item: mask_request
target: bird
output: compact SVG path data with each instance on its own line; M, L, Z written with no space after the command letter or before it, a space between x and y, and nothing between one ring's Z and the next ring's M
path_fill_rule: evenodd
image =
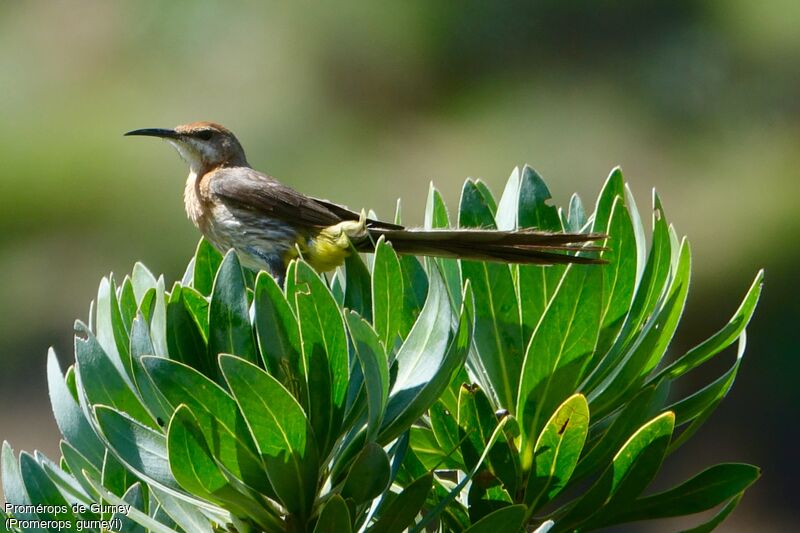
M541 265L576 263L581 264L604 263L602 259L587 254L575 255L576 252L597 251L603 248L589 244L606 236L595 233L560 233L533 229L503 230L472 228L442 229L415 229L366 217L365 210L357 212L335 203L306 195L251 167L240 142L230 130L214 122L200 121L169 128L146 128L126 132L125 136L145 136L161 138L173 146L190 168L184 190L184 205L187 216L211 244L223 254L233 248L243 266L255 271L268 271L279 283L283 283L288 263L300 256L319 272L335 270L353 252L373 252L381 236L400 254Z

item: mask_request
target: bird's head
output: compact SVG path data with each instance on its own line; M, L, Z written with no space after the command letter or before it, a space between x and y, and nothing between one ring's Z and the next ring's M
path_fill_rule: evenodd
M189 165L191 171L200 174L221 166L248 166L243 149L233 133L219 124L203 121L178 126L173 129L150 128L134 130L126 133L125 136L149 136L162 138L174 146L181 156Z

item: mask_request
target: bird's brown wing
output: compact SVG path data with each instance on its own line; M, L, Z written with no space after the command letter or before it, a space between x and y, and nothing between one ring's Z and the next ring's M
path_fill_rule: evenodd
M208 187L211 194L225 203L262 213L266 216L279 219L299 226L313 228L329 227L345 220L359 220L359 214L339 205L307 196L281 183L272 177L249 168L238 167L216 170L210 178ZM368 225L388 229L398 229L401 227L369 219Z

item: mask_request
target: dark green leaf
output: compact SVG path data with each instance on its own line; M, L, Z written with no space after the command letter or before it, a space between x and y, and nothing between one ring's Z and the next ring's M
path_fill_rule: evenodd
M400 260L390 244L380 237L376 245L372 279L372 288L373 316L375 328L387 352L391 352L397 340L401 338L404 319L404 296L403 273L401 269Z
M620 331L630 308L637 276L637 244L632 221L627 207L624 202L623 196L615 198L607 227L600 229L595 222L594 230L609 235L602 244L607 249L601 253L600 257L609 263L601 268L604 270L603 287L601 295L601 327L596 349L599 355L605 354L611 347Z
M518 265L518 289L524 340L529 338L539 321L555 291L565 270L565 265L555 265L544 267L533 265ZM517 224L519 228L533 228L546 231L560 232L563 228L556 208L550 204L551 194L543 179L532 168L525 166L522 171L516 199Z
M486 391L497 395L492 399L495 407L512 408L514 404L523 356L519 308L510 266L505 264L461 260L461 267L464 280L469 280L474 290L476 301L482 303L476 307L475 343L481 371L476 373L477 380ZM459 219L459 227L481 227L489 229L496 228L491 211L475 182L466 180L462 192Z
M98 405L94 409L98 424L104 436L119 458L131 470L147 480L151 480L163 486L174 489L179 488L170 472L167 457L166 439L164 435L141 424L126 414L109 407Z
M371 533L401 533L414 523L415 518L420 512L431 489L433 482L433 474L426 474L407 486L400 494L396 496L386 508L380 512L380 517L376 523L367 530Z
M142 486L140 483L134 483L123 496L123 500L134 509L144 512L145 504ZM116 513L112 516L112 520L117 520L121 523L120 533L147 533L147 529L128 517L128 513Z
M362 370L368 406L368 419L367 423L368 441L376 436L382 421L388 399L389 377L389 370L387 356L377 334L367 321L363 319L356 313L351 311L346 317L352 344Z
M587 380L583 390L592 390L619 365L631 343L641 332L643 323L650 319L659 304L662 295L666 289L670 272L671 244L667 222L657 196L654 195L654 204L653 219L654 226L651 249L641 278L635 293L631 308L616 341L607 354L595 364L591 374Z
M259 450L273 488L289 511L304 519L309 516L317 489L317 478L320 465L313 431L301 407L290 393L274 378L256 366L240 358L224 354L220 359L220 365L226 380L236 400Z
M684 240L679 256L678 264L662 307L645 325L642 331L630 348L630 352L622 363L589 396L590 403L599 413L604 413L614 405L617 399L629 394L639 386L648 374L662 358L674 334L681 316L688 292L690 278L691 254L688 242Z
M267 370L287 388L304 408L308 408L308 398L306 388L306 377L307 371L301 349L299 327L296 318L284 294L273 277L266 272L260 272L256 280L255 297L254 301L255 315L254 321L259 348Z
M273 494L255 444L250 435L245 421L234 399L221 387L194 369L177 362L162 358L152 357L144 357L143 363L147 373L169 403L172 410L183 404L192 410L193 416L197 419L214 456L229 471L255 490L268 495Z
M63 520L69 524L68 529L72 530L77 528L77 519L73 513L70 506L53 482L33 457L25 452L21 452L19 459L20 474L24 482L26 491L33 505L42 504L42 511L37 511L38 519L45 521L56 521ZM58 512L50 509L57 508Z
M450 340L451 309L441 277L435 271L432 276L428 298L418 320L398 352L396 359L398 367L397 376L390 393L379 441L388 442L406 430L423 413L429 408L449 382L452 374L465 358L471 335L471 317L466 306L462 306L456 338Z
M204 238L199 241L194 257L193 287L203 295L207 296L211 295L215 278L218 270L222 262L222 255Z
M368 320L372 321L372 294L370 273L358 253L353 249L350 254L345 260L345 284L344 307L355 311Z
M352 499L356 505L366 503L380 495L387 487L390 481L390 461L384 449L375 443L368 443L354 461L348 473L341 492L343 498Z
M213 377L217 376L216 360L208 357L208 350L205 339L185 301L183 288L176 285L170 295L166 310L169 326L167 330L167 344L170 358L183 362L199 370L206 375Z
M342 314L331 293L320 277L307 263L298 262L295 273L295 293L287 295L295 301L300 332L301 344L308 374L309 408L309 417L320 448L320 456L326 456L338 434L344 415L345 403L349 382L349 362L348 347Z
M446 206L440 193L431 182L426 207L424 229L445 228L449 228L450 224L449 217ZM462 291L460 270L458 261L454 259L442 258L437 258L435 262L440 270L445 282L452 305L455 309L461 306L461 302Z
M257 362L258 359L249 318L248 303L242 270L235 252L230 250L226 255L217 273L209 309L209 338L208 347L211 359L222 353L234 354L251 362Z
M740 493L740 494L731 499L722 509L710 519L704 523L687 530L681 533L709 533L716 529L738 505L744 493Z
M144 404L151 414L165 424L171 416L172 411L164 400L160 391L155 387L143 367L142 356L152 356L155 351L151 341L149 328L143 315L139 313L133 323L130 337L131 341L131 363L132 367L131 374Z
M485 394L479 387L463 385L460 391L459 400L458 421L462 455L464 459L465 466L469 469L475 468L481 460L481 456L486 448L499 422ZM515 447L507 441L504 434L492 447L485 462L485 469L502 482L503 488L511 494L515 494L521 481L521 470L518 453ZM480 484L476 479L475 484Z
M620 509L617 513L607 516L605 523L610 524L679 516L697 513L710 509L740 494L760 477L760 471L757 467L747 464L728 463L712 466L685 482L669 490L639 499L632 505Z
M514 533L520 531L524 521L527 509L525 505L511 505L493 512L487 515L467 529L464 533Z
M760 295L763 282L764 271L760 270L740 306L727 325L705 341L690 350L659 373L673 379L693 369L711 358L732 344L742 333L752 317Z
M402 318L401 326L399 331L401 339L405 339L416 322L418 316L426 300L426 296L428 292L428 278L422 266L415 256L407 255L403 255L399 258L403 279L403 293ZM392 350L387 345L387 351Z
M209 448L198 421L187 406L181 405L175 412L169 424L168 439L169 462L171 470L177 482L190 493L221 505L239 516L249 516L266 529L280 526L279 518L267 512L265 507L259 502L236 490L222 471Z
M347 505L342 497L335 493L325 504L321 512L314 529L314 533L350 533L352 529L350 515Z

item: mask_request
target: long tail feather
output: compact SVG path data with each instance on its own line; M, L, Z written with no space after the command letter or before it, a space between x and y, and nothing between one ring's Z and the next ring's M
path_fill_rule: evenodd
M505 231L473 229L431 230L401 230L369 228L369 238L357 243L357 249L364 252L373 251L375 242L381 236L391 243L398 253L405 254L527 264L564 264L568 263L597 264L605 262L592 254L605 249L590 243L604 239L606 235L591 233L554 233L531 230Z

